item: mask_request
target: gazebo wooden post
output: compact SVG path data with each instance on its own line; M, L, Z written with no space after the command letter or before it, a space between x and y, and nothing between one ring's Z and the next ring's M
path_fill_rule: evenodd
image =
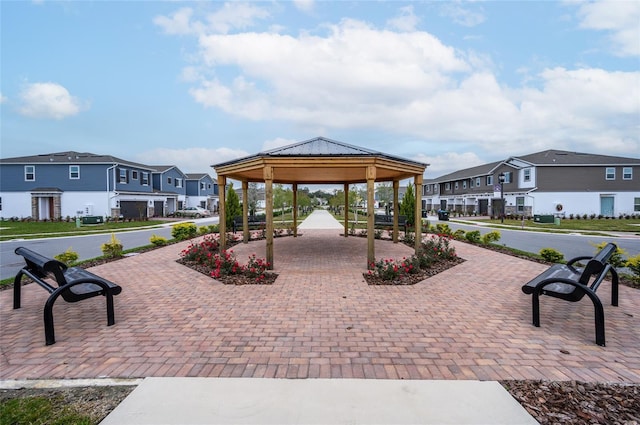
M423 175L421 174L419 175L415 175L414 179L415 201L415 253L418 254L422 249L422 193Z
M218 175L219 199L219 234L220 238L219 241L221 250L224 250L226 246L226 213L225 209L226 199L226 176L222 175Z
M297 195L298 187L297 183L293 183L292 185L293 197L293 204L292 208L293 218L293 236L297 238L297 220L298 216L297 212L298 210L297 199Z
M243 243L248 243L249 239L248 213L248 206L249 202L248 193L248 181L242 181L243 209Z
M375 212L374 203L374 196L375 190L374 186L376 175L376 167L371 165L367 167L366 175L367 183L367 238L368 242L367 269L370 269L372 263L375 263L374 228L374 216Z
M399 207L398 203L399 193L399 180L393 180L393 206L394 222L392 240L393 238L393 243L398 243L398 223Z
M273 258L273 242L274 236L273 213L273 167L269 166L265 166L263 171L265 184L266 217L266 260L269 264L269 269L274 269Z
M344 189L343 187L344 195L344 202L345 206L344 217L344 236L348 238L349 222L348 201L349 184L348 183L344 183Z

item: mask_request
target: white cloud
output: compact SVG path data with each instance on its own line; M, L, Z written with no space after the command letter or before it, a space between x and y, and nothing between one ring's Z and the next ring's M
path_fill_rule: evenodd
M578 15L581 19L580 27L588 29L609 31L609 38L613 47L613 51L616 55L623 56L640 56L640 2L634 1L620 1L604 0L606 1L578 3L579 8Z
M270 15L266 9L247 3L232 2L226 3L218 10L205 16L204 20L200 20L194 19L194 13L193 9L188 7L182 8L173 13L169 17L163 16L156 16L153 20L154 23L162 28L166 34L175 35L202 34L209 32L225 34L234 29L244 29L252 27L257 20L268 18Z
M176 165L183 173L208 173L211 175L215 175L214 169L210 166L250 155L245 150L227 148L226 147L213 149L207 148L188 148L180 149L158 148L143 152L137 154L135 160L141 163L152 165Z
M8 101L8 98L0 93L0 104L4 103Z
M56 83L48 82L46 83L33 83L26 85L19 95L21 105L17 110L23 115L36 118L51 118L59 120L67 117L76 115L82 110L89 106L70 94L66 88Z
M475 10L471 8L469 4L467 3L465 8L460 2L444 2L440 9L442 15L450 17L457 24L467 27L474 27L484 22L486 20L483 9L478 5Z
M406 32L415 30L420 20L414 13L413 6L409 5L400 9L400 15L387 21L387 26L391 29L393 29Z
M461 153L449 152L433 156L422 154L417 155L414 159L419 162L430 164L426 169L425 178L432 179L461 169L470 168L475 166L484 164L491 161L486 161L477 156L476 153L468 152Z
M361 21L345 19L338 23L325 26L326 33L293 35L268 32L242 32L234 34L207 33L198 37L200 61L197 66L184 72L192 83L190 94L199 104L252 120L278 120L308 129L321 129L323 134L336 129L365 129L449 144L450 150L465 149L471 144L488 151L529 153L539 149L579 147L583 152L602 152L605 145L611 155L636 155L640 150L637 118L640 114L640 72L614 72L593 68L571 69L550 67L537 74L528 75L525 85L511 88L499 82L490 56L483 52L456 50L425 31L395 31L377 28Z
M310 12L314 9L315 5L315 0L293 0L293 3L296 8L304 12Z
M275 138L275 139L264 141L263 145L262 151L270 150L289 145L300 142L300 140L296 140L283 138Z

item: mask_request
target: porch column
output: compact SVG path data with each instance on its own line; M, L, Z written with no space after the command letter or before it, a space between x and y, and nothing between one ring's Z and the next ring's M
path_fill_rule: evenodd
M344 236L348 238L349 223L348 216L349 218L348 209L348 198L349 184L345 183L343 188L344 194L345 213L344 220Z
M265 187L266 215L266 260L269 264L269 269L274 269L273 256L273 242L274 238L273 231L274 233L273 216L273 167L269 166L266 166L263 171L264 175Z
M399 207L398 203L399 193L399 180L393 180L393 212L394 218L393 233L392 237L393 243L398 243L398 225Z
M226 213L225 209L226 199L226 176L222 176L218 175L219 199L219 221L220 249L224 250L226 246Z
M414 221L415 225L415 253L417 254L421 251L422 247L422 219L422 193L423 175L419 174L414 176L415 200L415 217Z
M249 205L248 198L248 181L242 181L242 192L243 200L242 204L243 212L243 243L248 243L249 239L248 213L248 203Z
M375 212L374 205L374 196L375 190L374 186L376 175L376 170L375 166L368 166L366 171L367 185L367 239L368 243L367 264L367 269L369 269L371 264L375 262L374 231L374 216Z

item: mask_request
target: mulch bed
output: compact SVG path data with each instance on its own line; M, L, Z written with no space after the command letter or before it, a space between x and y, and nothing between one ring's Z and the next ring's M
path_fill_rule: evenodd
M432 276L434 276L459 264L463 263L465 260L461 258L456 258L456 259L445 261L441 261L436 263L427 269L420 269L418 272L409 274L403 274L396 279L390 280L386 280L374 275L368 273L363 273L363 276L366 282L370 285L413 285L426 279Z

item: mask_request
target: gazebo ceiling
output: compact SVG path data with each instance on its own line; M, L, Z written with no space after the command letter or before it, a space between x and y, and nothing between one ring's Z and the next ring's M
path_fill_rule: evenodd
M217 174L234 180L256 182L264 181L264 169L269 166L273 169L273 182L286 184L297 183L320 184L347 183L362 183L367 181L367 168L371 166L375 167L376 173L375 181L388 181L401 180L423 174L428 164L421 163L319 137L306 141L227 162L213 165Z

